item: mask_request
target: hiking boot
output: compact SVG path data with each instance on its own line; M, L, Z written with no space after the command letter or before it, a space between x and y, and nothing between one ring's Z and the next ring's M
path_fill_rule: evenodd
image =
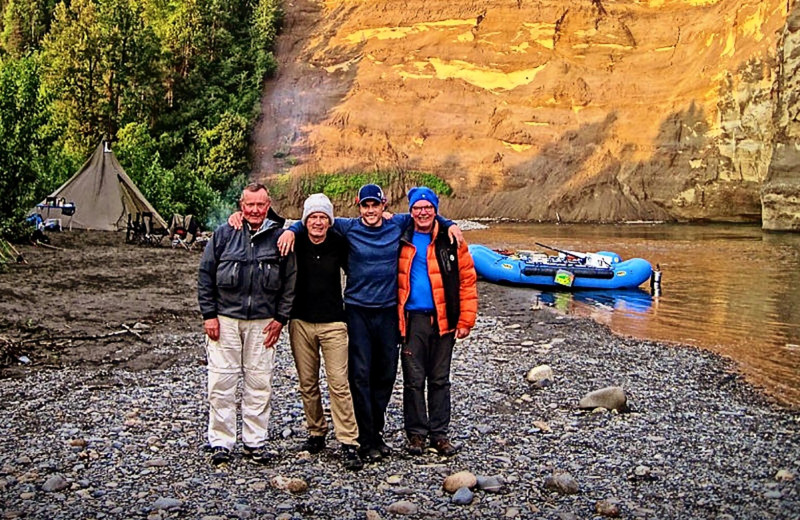
M326 443L325 436L319 436L311 435L301 444L301 451L306 451L312 454L317 454L321 452L325 447Z
M407 451L410 455L415 456L423 455L422 454L425 448L425 437L419 434L410 434L408 442Z
M386 444L382 437L379 436L376 443L376 449L379 451L382 458L386 458L392 455L392 448Z
M342 445L342 461L345 468L350 471L360 471L363 467L363 463L358 453L358 448L354 445Z
M268 450L266 446L252 448L245 445L243 448L243 453L244 457L257 464L265 465L274 460L278 456L277 452Z
M462 446L458 445L454 445L446 438L440 438L442 439L433 440L430 445L435 449L438 454L445 456L452 456L459 452Z
M379 450L375 448L368 446L363 446L357 451L363 461L368 463L377 462L381 460L382 456Z
M229 463L231 459L231 450L220 446L215 447L211 447L209 450L209 454L208 459L210 463L214 466L220 466Z

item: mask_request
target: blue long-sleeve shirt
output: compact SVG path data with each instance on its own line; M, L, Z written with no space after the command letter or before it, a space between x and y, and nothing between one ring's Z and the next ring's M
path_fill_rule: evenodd
M346 238L349 248L349 269L344 296L344 303L369 308L389 308L397 305L398 256L401 236L406 227L413 224L410 214L394 214L391 219L384 219L381 226L374 227L366 226L360 218L335 218L333 229ZM298 221L288 228L296 233L303 229L302 222ZM453 224L451 220L442 219L442 223L448 227Z

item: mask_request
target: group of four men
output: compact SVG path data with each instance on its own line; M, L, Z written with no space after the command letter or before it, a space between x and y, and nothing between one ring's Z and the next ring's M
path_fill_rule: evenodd
M412 188L408 193L410 214L384 215L387 201L379 185L365 184L358 192L359 218L335 218L331 202L324 194L312 194L305 202L301 221L284 230L284 220L271 211L269 194L265 186L253 183L244 189L240 202L241 210L216 230L201 259L198 283L199 301L207 336L209 417L208 436L212 464L228 463L236 440L236 386L243 373L242 412L243 456L264 464L276 454L267 447L275 343L287 321L309 436L301 448L316 454L325 447L326 428L319 383L320 355L324 358L335 434L341 444L344 467L353 471L362 468L362 461L378 461L392 452L383 437L386 410L392 393L401 350L404 381L404 426L411 455L422 454L428 439L435 450L448 457L459 450L449 441L450 403L450 365L455 339L466 337L474 325L478 305L474 265L457 226L438 215L438 196L427 187ZM341 272L346 272L346 287L342 295Z

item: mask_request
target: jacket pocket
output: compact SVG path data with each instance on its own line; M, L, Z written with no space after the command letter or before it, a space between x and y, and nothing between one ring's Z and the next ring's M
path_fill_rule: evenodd
M267 260L259 260L258 266L258 270L261 288L266 291L275 292L280 288L280 281L279 264L271 262Z
M239 287L241 275L241 263L237 261L221 261L217 269L217 286L221 288L234 288Z

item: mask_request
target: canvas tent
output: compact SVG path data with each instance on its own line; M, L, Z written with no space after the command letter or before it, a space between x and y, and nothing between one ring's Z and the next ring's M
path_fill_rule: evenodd
M33 210L46 207L55 200L74 204L75 208L70 224L72 228L115 231L127 229L130 214L134 220L137 215L149 212L152 216L152 228L157 229L167 229L167 224L129 178L108 145L104 140L97 147L94 152L81 169Z

